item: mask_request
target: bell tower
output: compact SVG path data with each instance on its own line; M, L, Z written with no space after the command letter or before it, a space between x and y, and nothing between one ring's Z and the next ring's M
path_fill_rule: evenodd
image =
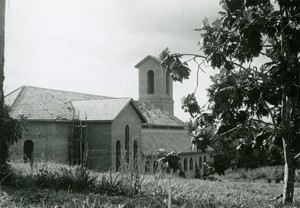
M174 115L173 87L173 83L172 79L170 75L165 68L161 65L161 61L159 58L149 55L139 62L135 67L139 69L139 101L145 101L153 103L164 111L168 112L170 115Z

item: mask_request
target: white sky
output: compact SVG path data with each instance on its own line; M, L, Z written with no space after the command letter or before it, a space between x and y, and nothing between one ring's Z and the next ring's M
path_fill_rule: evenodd
M108 1L94 0L7 0L6 27L6 44L5 81L4 86L6 94L23 85L33 86L117 97L131 97L138 100L138 71L133 66L148 55L158 56L161 51L167 47L173 52L188 53L199 53L198 42L200 38L199 33L192 31L196 28L200 28L205 17L211 20L215 20L220 9L219 0L115 0ZM192 79L183 83L174 83L175 115L184 121L188 120L189 116L181 110L181 98L185 95L194 91L196 84L196 68L193 67ZM210 84L209 76L212 70L207 68L207 73L200 73L197 96L201 104L207 103L206 90Z

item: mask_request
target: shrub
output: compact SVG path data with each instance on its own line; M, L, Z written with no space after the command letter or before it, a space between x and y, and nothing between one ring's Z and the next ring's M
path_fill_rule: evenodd
M238 179L243 180L248 180L253 181L260 180L264 180L268 182L272 182L278 183L283 180L283 175L284 171L282 166L273 166L269 167L265 167L254 169L244 169L230 170L226 170L224 178L226 178L230 180L234 180Z
M140 174L137 172L132 172L129 174L124 175L124 174L119 173L114 176L112 172L109 172L109 175L103 174L100 181L96 186L95 189L96 194L97 193L108 195L119 195L130 196L134 196L141 193L141 187Z

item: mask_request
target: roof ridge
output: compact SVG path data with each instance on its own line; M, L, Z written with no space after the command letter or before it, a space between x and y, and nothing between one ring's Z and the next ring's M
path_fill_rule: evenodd
M26 88L31 96L41 105L43 109L47 111L50 115L50 117L51 115L53 119L55 119L55 115L47 108L46 107L36 96L32 93L28 87L29 86L24 86L24 88Z
M108 98L115 98L113 97L105 96L103 95L93 94L78 92L72 91L62 90L47 88L43 87L29 86L24 85L23 87L26 87L27 89L30 88L35 88L39 89L48 90L60 92L74 93L78 94L87 95L96 96Z
M97 99L93 99L79 100L71 100L71 102L83 102L98 101L113 100L123 100L121 99L125 100L129 100L133 99L129 97L120 98L116 98L112 97L112 98Z

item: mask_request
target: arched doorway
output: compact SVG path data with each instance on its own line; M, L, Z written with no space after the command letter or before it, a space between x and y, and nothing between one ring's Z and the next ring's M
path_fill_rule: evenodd
M25 163L28 162L32 163L33 162L33 158L34 144L32 140L26 140L24 143L24 151L23 149L24 161Z

